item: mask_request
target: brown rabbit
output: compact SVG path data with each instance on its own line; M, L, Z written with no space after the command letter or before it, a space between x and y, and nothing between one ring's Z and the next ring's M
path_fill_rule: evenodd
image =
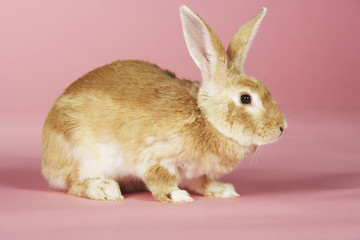
M186 43L192 58L203 74L201 83L178 78L171 72L148 62L137 60L116 61L87 73L69 86L53 105L45 122L42 140L42 149L43 155L42 170L45 177L53 187L66 190L71 194L99 200L119 200L123 199L118 182L122 185L128 185L135 181L142 181L157 200L164 202L188 202L193 200L185 190L181 190L178 186L183 186L204 196L219 197L234 197L238 195L231 184L216 181L219 177L233 170L241 160L254 152L258 146L274 142L281 138L286 127L286 121L277 104L264 84L256 79L245 75L243 69L243 63L252 40L266 12L265 8L237 31L226 52L215 32L197 15L185 6L181 6L180 13Z

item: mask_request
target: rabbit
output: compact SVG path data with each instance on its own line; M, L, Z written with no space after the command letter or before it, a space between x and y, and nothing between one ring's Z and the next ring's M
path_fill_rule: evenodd
M161 202L189 202L194 201L188 191L204 196L226 198L239 196L232 184L220 182L219 178L235 169L241 160L254 153L258 146L273 143L282 137L287 126L284 116L266 86L261 82L244 74L243 64L252 41L267 10L264 8L236 32L226 51L217 35L199 16L186 6L182 6L179 10L186 44L192 58L201 72L202 82L197 82L178 78L174 73L149 62L138 60L126 60L116 61L88 72L70 85L53 104L44 123L42 139L42 173L52 187L77 196L98 200L109 200L116 201L125 199L119 185L131 187L144 186L151 192L154 198Z

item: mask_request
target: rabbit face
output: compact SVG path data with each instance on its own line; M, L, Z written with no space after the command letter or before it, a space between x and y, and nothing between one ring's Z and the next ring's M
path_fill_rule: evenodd
M252 77L241 74L234 73L229 70L225 77L224 84L220 89L215 90L215 87L209 87L209 85L203 85L199 91L199 106L205 114L207 118L218 131L242 145L252 145L250 144L261 145L268 144L277 141L282 137L283 133L287 126L286 121L277 104L267 87L260 81Z
M228 112L228 116L232 116L226 119L227 121L231 120L229 125L235 126L235 129L242 129L242 133L236 133L251 139L252 144L262 145L274 142L281 138L287 125L286 121L277 104L267 87L260 81L254 78L245 76L244 74L235 74L235 75L230 82L234 85L232 97L233 103L227 104L229 105Z

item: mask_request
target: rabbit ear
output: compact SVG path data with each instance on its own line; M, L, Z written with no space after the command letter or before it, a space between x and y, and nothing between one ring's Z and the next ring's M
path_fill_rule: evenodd
M236 33L232 39L229 46L227 50L227 54L230 62L230 68L240 73L244 73L243 65L248 51L250 47L254 37L259 27L261 22L267 11L267 10L264 6L260 12L241 27Z
M199 16L186 6L182 6L180 9L180 14L184 36L188 49L192 58L201 71L203 79L203 81L211 80L214 73L220 69L226 69L228 62L228 58L224 48L218 36Z

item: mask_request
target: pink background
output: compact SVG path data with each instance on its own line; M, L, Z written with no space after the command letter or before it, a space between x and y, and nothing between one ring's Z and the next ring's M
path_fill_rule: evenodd
M44 0L22 1L0 1L0 214L0 239L62 239L69 237L76 239L95 239L99 238L174 239L194 238L203 239L360 239L360 153L359 148L360 122L360 43L360 1L341 1L320 0L310 1L238 1L188 1L148 1L144 0L126 1ZM236 171L223 179L233 183L242 197L234 199L212 199L196 196L192 204L164 204L154 201L149 192L126 195L124 202L100 202L74 197L48 188L40 173L40 141L42 125L50 106L67 85L91 69L118 59L145 59L177 72L177 76L200 80L200 73L188 54L182 34L178 9L183 3L193 9L217 32L226 46L237 29L265 5L268 11L251 48L245 66L246 73L265 82L287 116L289 127L284 140L268 147L263 147L257 155L245 160Z

